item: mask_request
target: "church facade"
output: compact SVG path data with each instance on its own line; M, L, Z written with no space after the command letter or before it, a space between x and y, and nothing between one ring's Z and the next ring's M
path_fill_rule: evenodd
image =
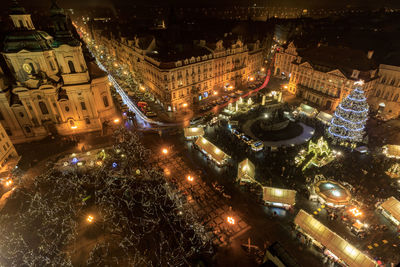
M83 53L80 41L73 37L67 17L62 9L53 3L51 9L51 18L53 23L54 37L35 28L30 15L26 13L24 9L17 4L12 7L10 16L14 26L13 30L5 36L2 53L11 77L7 78L3 71L0 71L0 121L13 142L18 143L41 139L49 135L68 135L101 130L104 125L118 116L112 100L107 74L100 70L94 62L86 62Z

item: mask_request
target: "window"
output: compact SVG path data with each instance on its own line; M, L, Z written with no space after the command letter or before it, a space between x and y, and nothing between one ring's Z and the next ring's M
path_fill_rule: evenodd
M4 118L2 112L0 110L0 120L4 120Z
M40 100L41 98L41 96L39 95L37 95L37 99Z
M71 119L70 121L69 119L70 126L75 126L75 122Z
M24 27L22 20L18 20L19 24L19 27L22 27L20 28Z
M7 151L7 148L4 144L3 147L4 151Z
M91 123L89 118L85 118L85 120L86 124L90 124Z
M3 131L1 134L2 138L4 138L5 137Z
M103 97L103 102L105 107L108 107L109 106L109 102L107 97L105 94Z
M72 73L75 73L76 72L74 64L71 60L68 61L68 65L70 69L71 74Z
M31 133L31 130L29 126L25 126L25 130L27 133Z
M24 116L23 112L19 112L19 115L22 119Z
M6 142L6 145L9 149L10 146L8 142Z
M70 110L68 106L65 106L65 111L68 112L70 111L68 110Z
M82 110L86 110L86 106L85 102L81 102L81 106Z
M393 100L395 102L398 100L399 94L396 94Z
M40 101L39 104L39 106L43 115L49 114L46 104L44 102Z
M8 136L12 136L12 131L10 129L6 128L5 130Z

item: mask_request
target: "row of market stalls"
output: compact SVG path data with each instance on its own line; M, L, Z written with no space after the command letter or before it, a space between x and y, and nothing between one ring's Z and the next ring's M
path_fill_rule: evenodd
M297 109L297 111L299 114L303 114L311 118L316 118L322 122L329 125L332 119L332 115L328 113L322 111L318 112L318 110L306 104L302 103Z
M222 166L226 164L230 156L228 155L212 143L200 135L195 142L195 146L200 150L209 158L215 162L218 166Z
M338 263L344 266L357 267L373 267L378 266L376 262L353 246L341 237L332 231L312 216L303 210L300 210L295 218L294 222L296 226L296 229L309 239L313 244L321 249L323 253L334 260Z

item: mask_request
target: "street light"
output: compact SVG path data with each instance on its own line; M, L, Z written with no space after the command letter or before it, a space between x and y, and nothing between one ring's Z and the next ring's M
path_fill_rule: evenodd
M86 218L87 222L92 223L94 221L94 217L90 215L88 215L87 220Z
M187 176L187 180L191 182L194 181L194 177L193 177L189 175Z
M162 152L164 155L168 154L168 149L167 148L163 148L162 151Z
M118 124L120 121L120 119L118 118L116 118L112 121L116 124Z
M14 182L10 179L11 180L6 181L5 185L8 187L12 185L13 183Z
M183 107L187 107L189 105L187 103L183 103Z
M227 218L227 222L232 225L236 224L235 223L235 219L233 217L229 216Z

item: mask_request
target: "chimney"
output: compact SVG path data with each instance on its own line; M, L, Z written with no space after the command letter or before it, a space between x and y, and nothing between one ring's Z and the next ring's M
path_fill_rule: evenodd
M374 55L374 50L370 50L369 52L368 50L367 57L368 59L372 59L373 53Z

